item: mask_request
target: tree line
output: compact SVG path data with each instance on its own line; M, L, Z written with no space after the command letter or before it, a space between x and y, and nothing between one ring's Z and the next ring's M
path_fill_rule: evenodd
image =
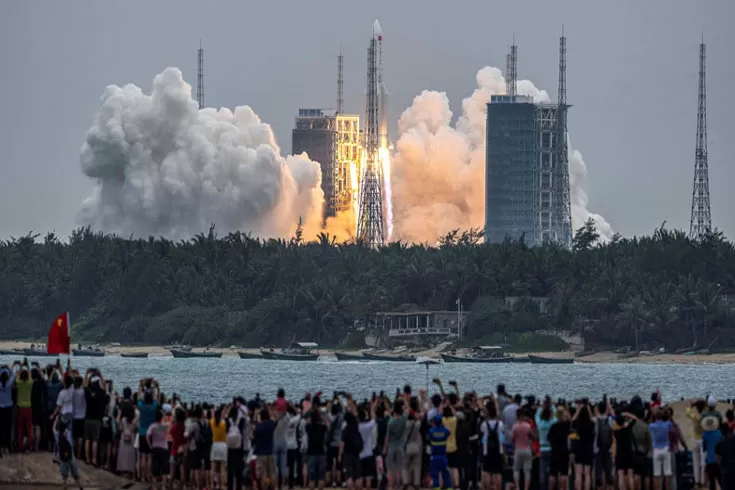
M660 227L650 236L630 238L617 237L601 245L592 220L576 232L571 250L553 246L527 247L523 240L483 245L481 230L449 233L435 246L392 243L375 251L355 243L338 243L326 234L306 243L300 231L290 240L261 240L238 232L219 237L214 229L181 242L161 238L135 239L103 234L87 228L75 230L66 242L51 233L43 237L32 234L0 242L0 336L7 338L44 338L51 320L61 311L71 311L73 340L166 344L175 341L195 345L281 345L294 340L318 341L323 345L339 346L379 311L393 311L409 305L430 310L455 310L458 298L469 313L464 331L468 342L540 330L579 330L590 344L638 349L717 348L735 347L735 322L725 293L735 290L735 249L720 233L712 233L700 240L690 240L685 233ZM544 309L529 298L549 297ZM503 299L520 296L511 309Z

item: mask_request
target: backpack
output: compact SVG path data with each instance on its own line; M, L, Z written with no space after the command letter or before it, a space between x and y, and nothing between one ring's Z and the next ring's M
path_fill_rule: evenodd
M604 451L609 451L612 446L613 436L613 432L609 420L606 416L605 418L597 418L597 445L601 452Z
M488 430L487 435L486 447L487 445L487 455L495 454L500 452L500 444L498 430L499 424L496 422L495 428L491 427L489 421L485 422Z
M72 447L65 433L60 435L59 440L59 456L61 461L68 461L72 460L73 452Z
M208 421L203 423L200 420L198 434L196 442L196 446L198 450L202 451L203 454L208 454L212 444L213 439L212 434L211 428Z
M226 443L228 448L233 449L239 449L242 444L242 435L239 428L239 424L231 422L226 437Z

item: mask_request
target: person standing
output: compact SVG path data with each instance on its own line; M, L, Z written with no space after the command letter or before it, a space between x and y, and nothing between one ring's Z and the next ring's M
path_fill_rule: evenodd
M15 381L15 373L7 364L0 367L0 457L5 452L10 452L12 438L13 400L12 391Z
M275 424L271 419L270 412L266 406L260 410L256 419L256 423L253 440L254 446L254 453L256 457L256 472L260 487L263 490L270 488L275 482L276 472L274 454L274 440Z
M397 490L401 488L402 475L405 459L405 440L407 419L404 413L402 400L394 403L392 416L388 424L385 444L383 449L386 456L386 466L388 473L388 482L393 489Z
M524 490L529 490L531 483L531 478L533 459L533 455L532 444L536 437L530 424L528 415L525 409L520 408L516 417L516 422L513 427L511 433L511 438L514 449L513 472L516 489L520 489L520 475L522 470L524 477Z
M649 429L651 436L653 451L653 480L655 489L661 488L661 479L664 478L666 483L666 488L671 488L672 471L669 434L672 429L671 423L668 419L667 413L662 408L657 408L654 414L654 422L649 425Z
M94 466L98 465L97 455L99 442L102 428L102 420L106 414L109 397L104 388L103 379L99 373L99 377L88 383L85 389L85 399L87 410L84 428L86 456L86 461Z
M485 419L482 423L481 427L482 439L482 460L483 490L502 490L502 476L504 463L503 456L503 447L504 427L498 416L498 408L496 402L491 399L486 403L485 412Z
M541 490L547 490L548 477L549 473L549 469L551 462L551 447L548 438L548 432L556 421L553 411L551 400L547 398L544 402L543 407L536 412L535 419L536 425L538 429L538 437L541 455L539 463L539 482Z
M74 384L72 392L73 400L72 404L73 408L72 412L73 418L71 429L72 438L74 442L75 455L76 459L82 459L84 455L83 453L84 445L84 428L86 416L86 401L85 386L92 373L88 370L84 379L77 374L74 380Z
M311 411L309 422L306 427L308 443L307 454L307 459L309 488L313 489L316 483L318 486L319 490L323 490L325 485L326 461L327 427L322 415L321 410L317 409Z
M33 418L32 405L32 390L34 382L27 368L22 368L19 373L15 382L16 388L16 404L18 408L17 425L17 447L19 451L30 452L32 445L32 422Z
M36 451L46 447L46 436L45 438L47 414L46 410L47 402L47 385L42 372L38 367L34 367L31 371L31 377L33 381L31 392L32 421L33 431L33 449Z
M430 461L429 470L432 480L432 486L433 490L440 490L442 487L442 483L447 490L452 490L452 477L449 470L446 450L450 432L443 424L443 417L437 414L433 420L433 426L429 429L427 438L430 449Z
M691 422L694 439L692 447L692 460L695 484L698 487L704 484L705 480L705 471L704 454L702 448L702 434L701 415L705 410L706 404L705 400L700 399L692 403L690 407L686 409L686 416Z
M159 410L154 414L154 422L150 424L146 433L146 437L148 446L151 450L151 489L156 490L159 483L164 487L163 481L167 473L167 465L169 460L167 439L168 433L168 426L163 423L164 413Z

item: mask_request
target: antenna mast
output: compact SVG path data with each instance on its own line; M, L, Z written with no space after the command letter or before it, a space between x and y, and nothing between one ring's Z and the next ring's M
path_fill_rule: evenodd
M706 46L702 39L699 51L699 73L697 127L694 176L692 198L690 226L690 239L701 239L711 231L711 213L708 171L707 138L706 95Z
M196 96L198 105L200 109L204 107L204 88L203 79L204 73L203 62L204 52L202 47L201 38L200 41L200 46L197 52L198 63L197 76L197 92Z
M338 69L337 92L337 114L342 114L344 111L343 85L344 82L343 77L343 56L340 47L340 53L338 56Z
M509 96L515 96L517 92L517 47L515 43L515 38L513 35L513 44L511 45L509 57L507 58L508 64L508 75L509 79L507 88Z

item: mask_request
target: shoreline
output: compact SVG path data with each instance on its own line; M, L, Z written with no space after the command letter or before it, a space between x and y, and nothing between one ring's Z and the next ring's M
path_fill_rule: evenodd
M564 351L560 352L524 352L512 353L513 357L524 357L530 354L550 358L574 358L576 363L589 364L617 363L622 364L685 364L690 365L731 364L735 363L735 353L729 354L692 355L676 354L662 354L621 358L621 356L610 351L599 352L583 357L575 357L575 351ZM170 356L170 351L164 346L147 345L133 346L123 346L116 347L106 346L102 348L110 355L125 353L146 353L151 357ZM260 348L239 348L235 349L218 347L210 348L197 348L193 352L221 352L224 357L237 357L239 352L254 354L260 353ZM0 350L9 350L30 348L33 342L21 341L7 341L0 341ZM342 352L350 354L359 354L360 350L319 349L318 351L322 356L334 358L334 352ZM439 357L438 351L432 349L428 349L423 351L412 353L418 357Z

